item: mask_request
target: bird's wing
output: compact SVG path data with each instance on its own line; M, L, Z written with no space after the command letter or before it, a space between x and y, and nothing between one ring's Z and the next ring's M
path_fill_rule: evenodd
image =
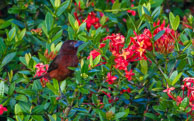
M53 60L49 66L48 70L46 71L49 72L50 72L58 68L58 64L59 58L61 56L57 55Z

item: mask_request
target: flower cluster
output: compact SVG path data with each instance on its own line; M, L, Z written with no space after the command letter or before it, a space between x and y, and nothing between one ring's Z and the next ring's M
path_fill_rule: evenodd
M92 12L91 11L88 15L87 19L85 20L87 29L88 31L90 29L92 25L93 25L95 29L98 29L101 25L99 22L99 18L96 17L96 13Z
M42 29L40 28L36 28L38 29L32 29L31 32L32 34L36 34L40 36L42 35Z
M189 105L191 108L191 112L190 112L191 114L194 109L194 78L190 77L188 77L183 79L184 85L181 86L182 90L182 97L180 96L175 97L171 91L172 91L176 88L172 87L169 88L167 85L167 89L163 90L163 92L166 92L168 96L174 100L174 102L175 100L178 106L180 105L178 104L181 104L184 98L187 97L188 97L189 101ZM187 93L185 93L183 92L187 91ZM184 95L186 94L186 96Z
M53 60L56 56L57 52L50 51L52 52L48 53L48 49L46 49L44 53L44 55L47 59L49 61Z
M160 27L156 28L153 33L154 36L159 33L159 32L163 30L165 31L163 35L158 39L156 40L154 44L156 51L161 52L159 53L166 54L170 53L174 50L175 38L175 31L169 28L169 24L166 28L165 25L165 19L163 22L160 26L159 25L160 23L160 21L158 21L156 25L156 23L154 23L154 27L159 26Z
M2 104L0 104L0 115L4 114L2 113L8 110L7 109L5 106L4 108Z
M92 12L90 12L85 20L82 19L80 20L78 15L76 11L74 14L74 15L76 19L77 20L79 25L83 22L86 22L86 27L88 31L90 31L88 30L92 27L90 26L94 26L95 29L98 29L101 25L98 17L96 17L96 13Z
M41 63L39 63L35 65L35 68L37 68L36 73L34 76L35 77L41 76L47 73L48 67L47 63L46 65L45 65ZM50 81L46 78L44 77L40 79L40 80L42 87L45 87L47 82L48 82Z
M165 20L160 26L160 19L158 22L153 24L154 27L158 27L154 30L153 35L153 37L149 29L145 29L143 33L139 35L137 35L134 31L134 33L136 36L132 38L131 37L131 41L137 40L135 41L138 43L142 43L138 45L142 46L141 50L143 54L145 51L146 50L151 51L153 49L152 44L152 43L151 39L159 33L159 32L164 31L164 34L154 42L154 46L156 51L161 53L163 54L167 54L171 53L174 49L175 40L176 36L175 31L169 28L169 24L166 28L165 25Z
M183 29L186 28L192 29L193 28L190 24L186 16L183 17L183 23L182 21L183 27Z

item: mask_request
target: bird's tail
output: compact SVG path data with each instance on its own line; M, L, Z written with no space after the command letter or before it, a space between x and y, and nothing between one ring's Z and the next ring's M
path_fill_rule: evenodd
M35 80L43 78L45 75L41 75L43 76L39 76L37 77L31 79L34 80Z

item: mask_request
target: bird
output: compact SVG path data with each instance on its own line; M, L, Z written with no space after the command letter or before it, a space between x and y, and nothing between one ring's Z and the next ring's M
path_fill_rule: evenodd
M68 77L72 75L73 71L68 68L69 67L77 67L77 66L79 62L77 55L77 51L79 46L85 42L82 41L68 40L64 42L61 47L59 53L53 60L50 64L48 68L47 73L41 76L36 77L31 80L33 80L40 79L44 77L50 80L54 78L55 79L59 81L62 81Z

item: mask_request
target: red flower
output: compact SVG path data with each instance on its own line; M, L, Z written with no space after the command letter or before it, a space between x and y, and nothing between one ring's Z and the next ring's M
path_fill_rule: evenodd
M106 78L108 79L105 81L109 83L107 84L113 84L115 82L113 81L117 79L117 77L116 76L112 76L110 71L109 73L108 73Z
M178 95L176 99L177 105L181 104L181 103L183 99L183 98L179 96Z
M167 92L167 95L174 100L176 100L172 94L171 91L175 89L176 88L172 87L169 88L167 84L167 89L163 90L163 92Z
M120 70L127 70L128 62L124 59L122 57L118 57L114 60L116 64L115 67L116 68Z
M90 58L91 55L94 60L97 56L101 55L98 51L94 50L92 50L89 55L87 59L91 59Z
M89 32L89 29L91 28L92 24L96 30L97 29L102 25L99 23L99 18L97 18L95 13L94 12L90 12L92 13L89 13L87 19L85 20L87 29Z
M106 44L104 43L100 43L100 46L98 47L102 48L106 46Z
M124 89L119 93L122 94L126 92L130 93L131 91L131 89L129 87L128 89Z
M135 16L136 15L136 11L134 10L127 10L127 12L132 14L132 16Z
M157 28L154 30L153 35L155 36L159 32L163 30L165 31L163 35L158 39L156 40L154 44L156 51L160 52L161 53L166 54L171 53L174 49L175 39L174 41L175 35L175 31L169 28L170 27L165 27L165 19L162 24ZM158 21L156 25L154 22L154 26L156 26L157 24L157 27L160 23L160 21Z
M32 29L31 32L32 34L36 34L40 36L42 35L42 29L40 28L36 28L38 29Z
M45 65L41 63L39 63L35 65L35 68L37 68L36 73L34 76L34 77L39 76L41 76L47 73L48 68L48 64ZM48 79L43 77L43 78L40 79L41 84L44 88L46 84L46 83L50 81Z
M0 115L2 115L4 111L7 111L7 108L5 106L4 108L2 104L0 104Z
M132 71L132 70L128 71L125 71L125 76L128 80L129 82L131 80L133 75L135 75Z
M109 47L110 50L113 54L115 56L119 55L120 50L124 47L125 39L125 37L123 35L119 34L113 34L110 36L108 36L104 38L104 41L108 39L110 40Z

